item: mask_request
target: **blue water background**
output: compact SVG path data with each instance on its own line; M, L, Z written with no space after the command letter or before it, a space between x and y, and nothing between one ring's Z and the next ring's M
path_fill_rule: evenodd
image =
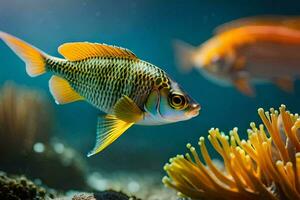
M269 108L273 107L277 108L282 103L286 104L291 111L299 112L300 83L297 81L294 94L288 94L269 84L256 86L257 94L256 98L250 98L241 94L231 87L221 87L205 79L195 69L189 74L180 74L176 68L172 43L173 39L181 39L196 46L210 38L215 27L228 21L242 17L265 14L272 14L299 15L300 9L300 3L295 1L263 1L259 0L245 1L198 1L162 0L142 1L136 0L130 1L92 0L6 0L0 0L0 30L13 34L54 56L62 57L57 53L57 48L61 43L76 41L85 41L105 43L125 47L131 50L140 58L161 67L201 104L202 110L198 117L188 121L162 126L135 126L131 128L118 140L102 153L87 159L91 166L107 170L144 170L151 169L160 171L168 158L177 154L186 152L185 144L190 142L196 146L199 136L207 136L207 130L213 127L217 127L226 132L238 125L242 137L246 137L246 131L251 121L258 122L257 107ZM48 90L48 81L51 75L47 74L36 78L31 78L26 74L24 63L8 48L0 42L0 85L9 79L19 84L44 91L55 110L56 131L55 136L64 140L84 155L94 146L97 115L101 112L84 102L79 102L61 106L55 104Z

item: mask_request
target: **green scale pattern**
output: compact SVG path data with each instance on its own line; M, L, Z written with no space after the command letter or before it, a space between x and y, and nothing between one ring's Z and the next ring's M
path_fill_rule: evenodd
M70 83L71 87L87 100L90 103L102 111L108 113L112 113L112 110L115 104L123 95L127 95L129 97L143 110L148 96L155 85L157 80L169 80L167 74L159 68L147 62L138 59L124 58L116 58L112 57L102 58L98 57L94 58L88 58L83 60L71 62L63 59L59 59L52 57L46 59L48 70L65 79Z

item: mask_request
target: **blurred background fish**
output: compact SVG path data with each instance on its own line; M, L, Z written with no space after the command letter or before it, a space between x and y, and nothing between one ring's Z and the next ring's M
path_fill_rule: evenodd
M194 47L181 41L175 41L175 48L179 65L183 70L188 70L193 66L200 70L203 75L214 80L222 85L229 85L226 83L231 83L241 92L250 96L255 96L255 91L250 82L258 83L270 81L274 83L283 90L288 92L292 92L294 87L294 81L300 74L300 16L262 16L260 17L254 17L244 18L230 22L216 28L215 35L198 47Z

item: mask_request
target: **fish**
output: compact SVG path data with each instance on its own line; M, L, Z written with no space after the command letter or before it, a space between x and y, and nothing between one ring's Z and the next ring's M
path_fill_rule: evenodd
M195 67L204 77L222 86L233 85L240 92L248 96L255 96L256 92L252 84L260 84L268 82L274 83L281 89L287 92L293 92L295 79L300 75L300 16L258 16L238 19L220 26L216 28L215 35L197 47L195 47L185 42L178 40L174 42L176 57L178 64L184 73Z
M49 81L49 89L57 104L66 104L79 101L85 101L94 106L105 114L99 114L97 124L96 143L94 147L87 155L88 157L100 152L110 145L128 129L135 124L144 125L159 125L173 123L191 119L199 114L200 106L193 98L184 91L180 85L176 82L164 71L160 68L148 62L139 59L134 53L127 49L111 45L97 43L83 42L75 42L65 43L58 47L58 52L65 58L60 58L49 55L24 41L12 35L1 31L0 37L26 64L26 71L29 76L34 77L47 73L53 74Z

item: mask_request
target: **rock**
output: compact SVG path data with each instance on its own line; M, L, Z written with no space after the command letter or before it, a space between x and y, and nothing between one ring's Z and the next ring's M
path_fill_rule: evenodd
M109 191L99 192L94 194L94 196L96 199L97 200L139 200L135 197L130 197L125 194L121 192L117 192L112 190L107 190Z
M73 200L140 200L135 197L130 197L125 194L124 193L111 190L106 190L108 191L99 192L93 193L95 194L90 194L84 193L75 195L72 199Z
M40 200L48 198L54 198L54 194L50 193L47 192L45 188L42 187L37 185L23 176L10 176L12 177L7 176L5 172L0 172L0 199L15 200L32 200L30 199Z

